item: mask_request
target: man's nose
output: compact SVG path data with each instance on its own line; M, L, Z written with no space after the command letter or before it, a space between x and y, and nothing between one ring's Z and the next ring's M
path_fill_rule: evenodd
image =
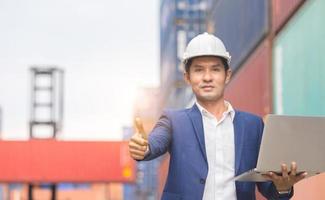
M203 76L203 80L206 81L211 81L212 79L212 77L210 71L205 71L204 75Z

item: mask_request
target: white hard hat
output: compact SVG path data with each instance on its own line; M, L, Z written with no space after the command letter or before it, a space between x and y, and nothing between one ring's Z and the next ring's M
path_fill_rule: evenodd
M202 34L200 34L195 37L189 42L183 55L183 62L185 63L191 58L199 56L217 56L225 58L227 60L228 66L230 63L231 57L229 53L226 49L222 41L217 37L213 35L206 32Z

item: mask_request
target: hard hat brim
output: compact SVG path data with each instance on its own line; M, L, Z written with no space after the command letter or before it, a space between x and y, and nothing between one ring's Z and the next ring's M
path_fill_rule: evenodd
M201 57L209 56L218 57L226 59L226 60L229 66L230 64L231 57L229 56L230 57L226 56L224 56L217 54L219 55L213 54L203 54L201 55L190 56L188 57L183 59L183 63L186 64L188 61L189 60L194 58Z

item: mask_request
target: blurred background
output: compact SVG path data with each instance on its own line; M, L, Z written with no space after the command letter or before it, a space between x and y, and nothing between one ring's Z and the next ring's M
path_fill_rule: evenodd
M149 200L160 199L168 168L168 155L149 162L135 162L128 156L127 141L134 132L133 118L140 115L144 122L145 129L149 133L164 108L181 108L191 106L195 100L191 90L183 80L181 58L188 41L199 33L210 32L221 38L232 56L232 67L234 75L226 90L226 97L235 108L255 113L261 116L270 113L304 115L325 115L325 56L325 27L321 21L325 18L325 1L319 0L165 0L146 1L60 0L55 1L39 0L22 1L16 0L0 0L0 196L0 200L42 199L77 200L81 199L118 200L122 199ZM325 175L321 174L296 184L294 200L312 199L319 200L325 199ZM257 193L259 200L264 199Z

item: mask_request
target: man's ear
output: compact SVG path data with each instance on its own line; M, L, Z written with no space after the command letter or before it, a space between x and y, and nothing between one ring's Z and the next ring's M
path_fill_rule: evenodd
M187 84L190 84L190 77L188 72L184 71L183 75L184 79Z
M232 75L232 71L230 68L227 70L225 83L228 84L230 81Z

